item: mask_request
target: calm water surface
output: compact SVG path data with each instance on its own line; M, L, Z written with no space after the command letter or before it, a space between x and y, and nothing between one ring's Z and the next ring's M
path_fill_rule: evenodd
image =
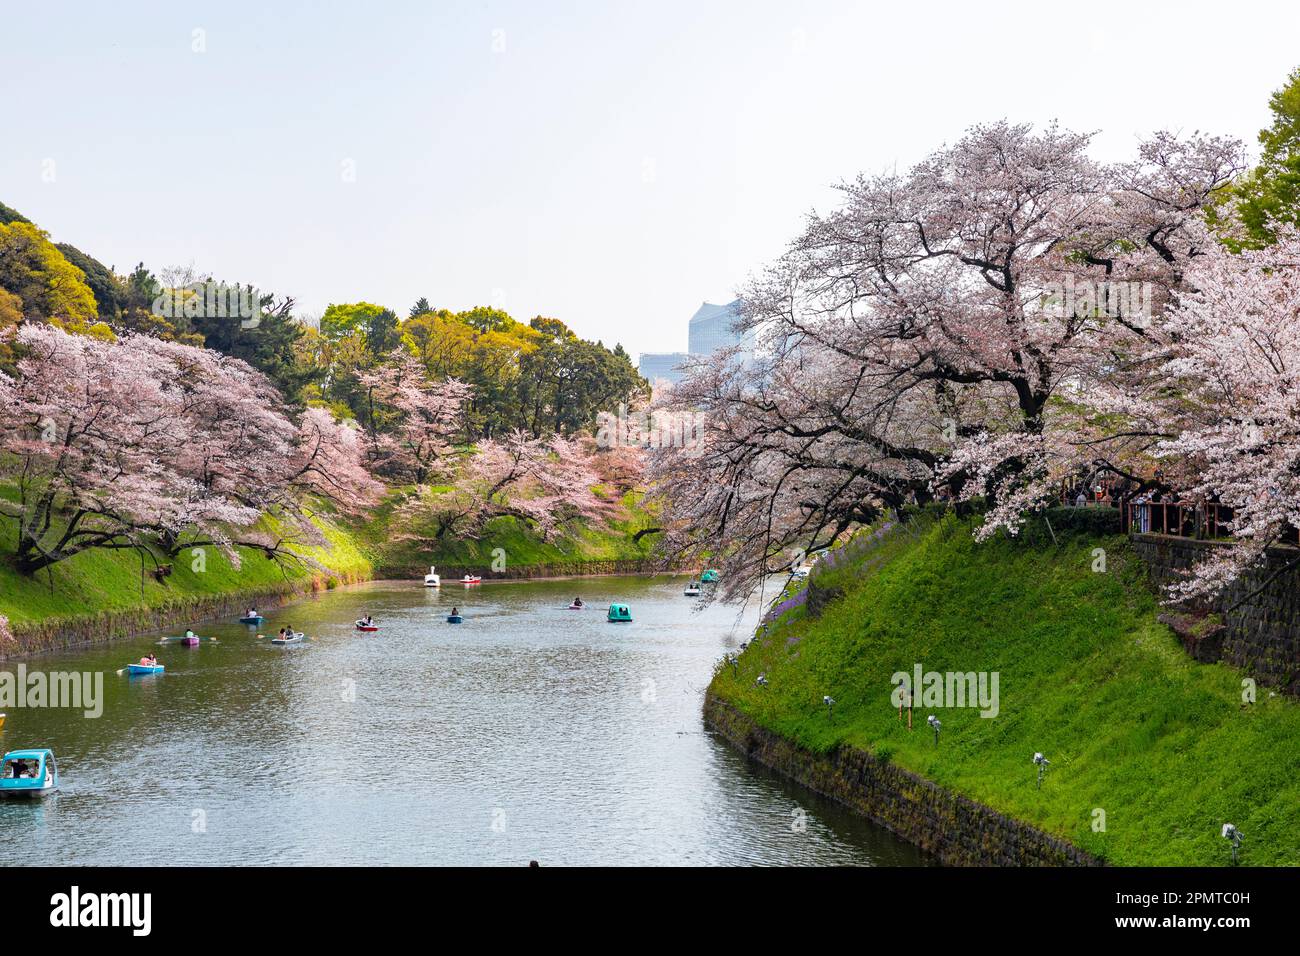
M286 622L314 638L304 646L277 648L237 621L195 625L219 644L154 646L161 633L98 648L28 659L27 669L105 672L105 713L95 720L69 710L9 708L0 748L50 746L60 765L62 791L40 803L0 802L0 864L431 864L542 865L920 864L918 851L843 809L750 764L703 728L699 709L714 663L751 633L755 617L720 605L695 614L679 579L594 578L426 590L417 583L383 582L335 591L271 612L259 631L269 637ZM161 677L119 677L113 672L153 649L167 668ZM603 609L616 599L632 606L633 624L608 624ZM373 636L356 633L351 622L369 612L383 628ZM444 618L453 603L463 609L465 624L449 626ZM564 608L579 592L592 606L578 613Z

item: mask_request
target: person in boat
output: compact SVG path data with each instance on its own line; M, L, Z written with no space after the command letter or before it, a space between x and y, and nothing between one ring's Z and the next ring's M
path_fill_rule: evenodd
M246 616L250 618L259 616L256 607L250 608Z
M572 606L577 607L583 607L583 602L580 597L575 597L572 603Z
M459 616L460 613L457 607L453 607L451 610L451 616Z
M144 666L148 666L152 667L157 665L157 660L156 655L151 652L140 660L140 664Z
M373 626L373 619L371 615L367 614L362 621L365 626Z
M195 635L192 629L187 629L185 635L186 638L193 638Z
M278 633L278 638L282 640L286 637L286 632L284 628L281 628Z

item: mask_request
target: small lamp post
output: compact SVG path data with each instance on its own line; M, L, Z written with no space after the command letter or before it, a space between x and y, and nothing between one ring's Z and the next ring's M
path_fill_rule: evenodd
M933 715L929 715L927 718L927 722L932 728L934 732L934 738L935 746L938 747L941 724L939 719Z
M1033 757L1033 763L1038 767L1037 778L1037 789L1041 789L1041 785L1046 767L1050 765L1050 761L1040 752L1036 752Z
M1242 835L1239 829L1229 822L1224 824L1222 828L1221 835L1230 841L1231 845L1233 865L1237 865L1238 859L1239 849L1243 841Z

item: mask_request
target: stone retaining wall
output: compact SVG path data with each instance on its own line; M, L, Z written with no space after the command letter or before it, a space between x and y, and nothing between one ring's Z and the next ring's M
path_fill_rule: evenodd
M967 866L1098 866L1101 861L1071 844L947 790L915 774L879 760L862 750L841 746L824 755L814 753L766 729L712 693L705 694L704 721L746 755L806 787L848 806L932 855L940 864Z
M1212 609L1222 615L1224 628L1221 635L1209 635L1210 639L1191 649L1198 660L1219 659L1246 672L1262 685L1275 687L1292 696L1300 696L1300 567L1293 567L1277 576L1258 593L1250 596L1272 575L1300 556L1295 548L1270 549L1267 568L1245 575L1232 585ZM1226 546L1208 541L1151 534L1133 534L1132 547L1147 565L1153 584L1162 590L1215 548Z

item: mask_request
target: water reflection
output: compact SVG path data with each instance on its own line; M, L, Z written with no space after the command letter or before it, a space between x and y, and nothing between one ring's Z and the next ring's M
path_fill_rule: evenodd
M161 635L26 661L30 669L105 671L105 712L95 721L64 710L11 710L0 737L2 747L51 746L60 760L62 792L39 805L0 804L0 863L86 864L522 864L533 858L547 864L919 864L919 852L877 827L749 763L702 727L700 702L714 662L748 636L754 618L720 606L696 614L678 579L603 578L427 589L416 583L380 583L330 592L270 614L258 629L231 621L194 626L197 633L220 640L194 648L154 643ZM168 670L160 677L126 678L113 672L154 649ZM273 647L265 641L287 622L313 638L303 646ZM617 599L633 606L632 624L607 624L603 609ZM352 622L370 612L382 627L375 635L355 632ZM460 626L444 622L453 603L467 618ZM589 608L570 612L568 602L580 591ZM129 837L144 828L149 840Z

